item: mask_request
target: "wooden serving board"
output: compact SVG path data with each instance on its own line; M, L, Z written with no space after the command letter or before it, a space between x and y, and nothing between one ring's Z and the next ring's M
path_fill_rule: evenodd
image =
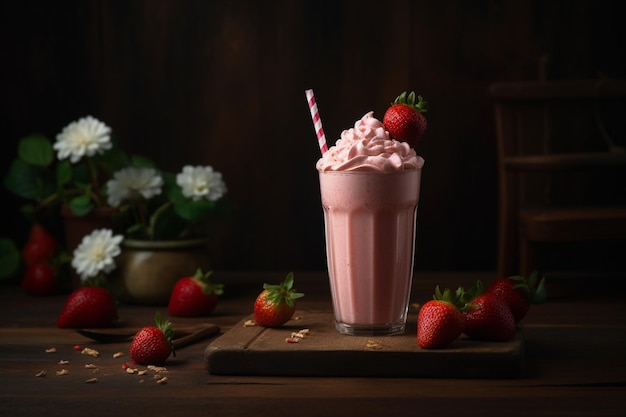
M335 329L332 312L297 311L292 320L280 328L272 329L256 326L246 326L246 322L253 321L253 315L245 318L228 331L208 345L204 353L206 367L211 374L222 375L311 376L400 377L459 378L513 378L521 375L523 361L523 337L521 327L513 340L506 342L488 342L474 341L463 337L444 348L431 350L421 349L417 344L415 319L408 321L404 335L386 336L351 336L339 334ZM297 343L286 342L293 332L298 332L304 328L311 332Z

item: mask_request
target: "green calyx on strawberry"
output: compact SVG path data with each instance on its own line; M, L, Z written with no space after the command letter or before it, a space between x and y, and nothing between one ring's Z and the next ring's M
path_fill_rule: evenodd
M492 293L496 294L505 300L512 312L516 322L520 322L527 314L532 304L539 304L545 302L546 298L545 279L539 276L538 271L534 271L526 278L520 275L516 275L507 277L500 277L493 281L487 289L486 292Z
M415 147L425 135L427 128L427 121L424 115L426 111L426 103L421 95L416 97L414 92L407 93L406 90L394 100L386 111L383 118L383 125L393 139L400 141L407 142L411 147Z
M278 327L282 325L292 318L296 308L296 300L304 296L304 293L297 292L293 287L294 281L294 277L291 271L280 285L276 285L265 283L263 286L263 290L258 296L254 304L254 317L257 325L267 327Z
M131 343L129 350L129 356L136 364L143 365L159 365L166 361L170 355L175 356L173 342L174 330L171 326L170 322L163 319L160 313L156 311L155 316L155 326L145 326L136 333Z
M464 298L466 302L462 310L465 317L465 328L464 332L469 338L473 339L489 341L507 341L513 338L516 332L516 323L512 312L505 300L497 294L487 292L483 292L483 285L481 281L477 281L476 285L472 289L465 293Z
M84 286L75 290L68 296L56 323L58 328L108 327L118 318L117 305L108 289L96 286Z
M168 306L168 313L173 316L193 317L207 315L214 310L218 302L218 296L223 295L223 284L213 283L210 278L212 274L212 270L204 274L199 268L194 275L189 277L183 277L177 281L170 295Z
M424 349L433 349L445 346L453 342L463 333L465 326L465 319L460 309L463 307L464 289L460 287L453 293L451 290L446 288L442 293L438 285L432 299L421 306L418 314L417 325L417 341L419 346Z

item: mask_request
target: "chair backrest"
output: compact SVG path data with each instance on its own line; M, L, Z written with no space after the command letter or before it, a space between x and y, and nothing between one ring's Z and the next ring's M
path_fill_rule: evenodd
M626 156L626 82L611 80L576 80L570 81L495 83L490 88L490 93L494 100L500 176L502 180L510 173L519 173L518 196L521 204L546 204L555 205L613 203L626 197L626 180L618 177ZM602 172L592 173L596 168L602 168ZM611 173L606 170L616 173L611 182ZM506 193L512 189L500 190Z
M518 209L526 207L558 207L578 205L626 204L626 80L564 80L563 81L503 82L491 84L489 94L493 101L498 155L499 193L499 242L500 258L506 253L514 253L517 246Z

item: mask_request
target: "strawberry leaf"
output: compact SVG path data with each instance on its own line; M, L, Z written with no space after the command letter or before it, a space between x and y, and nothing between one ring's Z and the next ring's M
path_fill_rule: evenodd
M220 296L218 295L223 295L223 284L217 283L213 283L210 278L213 272L214 271L209 271L204 274L200 268L198 268L193 277L202 288L204 294L210 295L214 294Z
M408 93L404 91L391 103L392 107L395 104L404 104L412 108L420 113L424 113L428 111L426 107L427 103L420 94L417 97L417 104L416 101L416 94L412 91Z
M547 297L547 294L545 286L545 278L540 276L538 271L534 269L527 278L520 275L516 275L508 277L514 282L513 288L521 290L525 293L532 304L540 304L546 301Z
M463 287L458 287L453 293L448 287L442 292L437 284L433 297L433 300L445 301L455 306L456 308L461 309L465 303L464 299L465 293Z
M280 285L265 283L263 286L264 290L267 290L267 299L271 301L275 305L277 305L284 301L290 308L295 304L295 300L304 296L304 293L296 292L296 288L293 288L294 280L293 272L290 272L282 283Z
M156 327L162 331L165 336L167 341L171 348L173 356L175 356L175 354L173 342L173 338L175 331L171 326L171 322L163 319L159 311L155 312L155 323Z

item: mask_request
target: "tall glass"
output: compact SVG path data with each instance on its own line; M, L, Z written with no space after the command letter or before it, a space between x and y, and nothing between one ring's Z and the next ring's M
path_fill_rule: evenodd
M404 333L408 310L413 274L417 209L419 196L421 169L393 172L328 171L319 173L322 206L324 210L327 259L336 330L343 334L354 335L388 335Z

